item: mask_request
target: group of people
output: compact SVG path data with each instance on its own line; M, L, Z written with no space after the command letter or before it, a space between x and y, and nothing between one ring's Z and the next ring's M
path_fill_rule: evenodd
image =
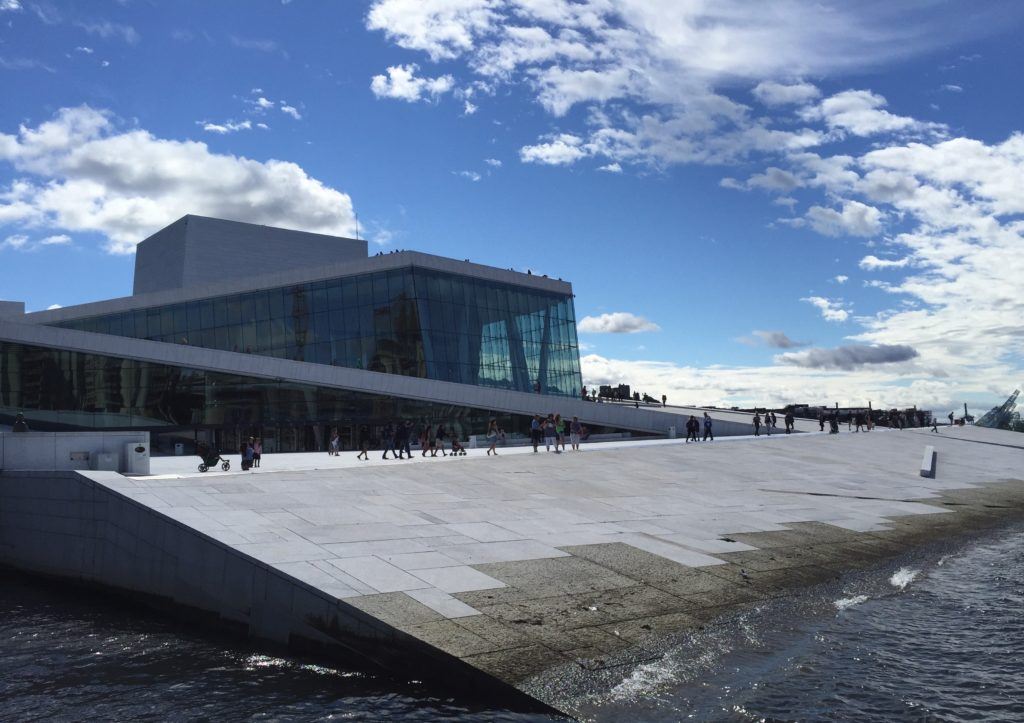
M777 415L772 411L766 409L763 420L763 425L768 436L770 436L773 430L777 430ZM795 417L791 411L787 411L784 415L784 426L786 435L792 433L795 427ZM755 412L753 419L754 436L760 436L760 432L762 425L762 418L759 412Z
M567 423L560 414L549 414L545 417L535 414L531 421L531 441L534 453L537 453L542 439L547 451L552 451L552 445L555 453L560 453L565 450L565 440L568 433L571 450L578 451L583 434L583 426L576 415Z
M243 471L253 468L259 468L263 449L262 439L258 437L249 437L248 440L241 442L239 449L241 456L241 466Z
M691 414L686 423L686 430L687 432L686 443L699 441L698 436L701 426L701 421ZM703 419L703 428L704 430L703 441L714 441L713 428L713 421L708 412L704 412Z
M410 420L398 420L394 422L387 422L381 430L380 441L382 452L382 459L388 459L389 452L392 459L412 459L412 441L417 438L422 456L436 457L439 451L442 457L466 456L466 450L454 429L448 429L443 423L433 424L429 423L420 428L417 436L414 423ZM360 426L358 433L359 452L356 459L369 460L369 450L373 443L373 439L369 426L364 424ZM333 428L328 446L328 455L340 456L341 444L338 428ZM495 420L491 420L491 425L497 429ZM445 447L446 441L450 445L447 452Z

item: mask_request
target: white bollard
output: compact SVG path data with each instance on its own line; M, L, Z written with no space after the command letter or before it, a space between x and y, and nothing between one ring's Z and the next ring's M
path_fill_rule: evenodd
M926 446L922 460L920 470L920 476L927 478L934 478L936 473L937 463L937 454L933 446Z

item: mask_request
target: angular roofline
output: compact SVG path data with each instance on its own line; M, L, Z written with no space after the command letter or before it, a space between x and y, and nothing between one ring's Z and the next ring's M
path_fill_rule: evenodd
M246 292L410 267L426 269L519 286L535 290L572 296L573 291L569 282L433 255L415 251L402 251L324 266L310 267L241 278L226 278L225 282L116 298L26 314L18 320L27 323L47 324L100 315L141 309Z

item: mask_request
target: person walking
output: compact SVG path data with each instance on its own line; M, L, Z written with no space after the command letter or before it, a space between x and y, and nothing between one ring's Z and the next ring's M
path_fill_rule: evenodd
M411 450L411 439L413 435L413 422L410 420L405 420L400 427L401 433L399 441L399 458L406 457L410 460L412 459Z
M933 417L932 420L932 427L931 431L934 433L939 433L939 432L937 424L937 417Z
M435 433L435 445L432 445L432 452L431 456L436 456L437 449L439 448L443 457L447 456L444 447L444 442L446 435L446 430L443 423L439 423L436 428Z
M818 418L820 431L824 432L825 422L825 417L823 412L819 412Z
M426 428L426 443L424 449L429 452L429 456L434 457L436 456L436 430L433 426L428 424Z
M394 438L395 432L393 424L389 421L384 426L382 435L383 437L383 450L382 459L387 459L388 452L392 451L393 456L396 456L393 449L394 445Z
M704 432L703 441L714 441L713 430L713 421L708 412L704 412L703 419Z
M690 415L687 425L688 436L686 441L689 442L691 440L698 443L698 435L699 423L694 415Z
M366 424L360 426L359 435L360 452L357 456L357 459L363 459L368 462L368 451L370 443L370 432Z
M544 439L546 450L550 452L551 445L554 444L556 453L558 452L556 437L556 433L554 421L551 415L548 415L544 423Z
M419 440L421 451L421 457L426 456L428 450L428 446L431 433L431 427L429 423L422 427L421 430Z
M535 415L531 421L531 439L534 453L538 453L538 448L541 438L541 433L542 433L539 415Z
M580 447L580 442L582 431L582 426L577 416L574 416L570 425L570 442L571 448L575 451L579 451Z
M784 417L784 421L786 434L791 434L793 430L795 422L794 416L792 411L787 411Z
M498 438L497 424L495 419L491 419L489 423L486 435L489 445L487 452L487 457L492 454L497 455L496 447Z
M952 427L954 424L954 420L955 416L953 412L950 412L948 416L949 421L949 425Z
M563 452L565 448L565 424L560 414L556 414L555 417L556 443L556 452L560 447Z
M661 398L662 400L662 406L665 407L667 406L667 396L663 394Z
M338 456L340 453L340 439L337 427L332 429L328 452L329 456Z
M754 436L760 436L761 418L759 413L756 411L753 420L754 432Z
M772 430L772 424L770 412L766 410L764 417L764 426L767 436L771 436Z
M261 458L263 449L262 440L261 438L256 438L253 445L253 461L254 467L259 468L261 465Z
M777 429L777 418L773 410L770 414L771 420L771 426L773 429Z

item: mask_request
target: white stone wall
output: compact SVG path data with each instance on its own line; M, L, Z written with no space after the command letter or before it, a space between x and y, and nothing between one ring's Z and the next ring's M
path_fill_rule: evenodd
M506 686L451 656L323 592L112 489L126 480L115 472L24 472L0 472L0 563L23 571L131 591L172 609L197 611L227 627L234 627L254 637L284 644L297 644L350 658L353 653L391 670L420 677L447 677L472 685L506 690Z
M142 442L148 447L150 440L150 434L144 431L112 432L105 431L93 432L31 432L24 433L0 433L0 470L41 471L70 470L90 470L99 453L114 453L118 471L126 471L125 444ZM148 475L148 469L140 471Z

